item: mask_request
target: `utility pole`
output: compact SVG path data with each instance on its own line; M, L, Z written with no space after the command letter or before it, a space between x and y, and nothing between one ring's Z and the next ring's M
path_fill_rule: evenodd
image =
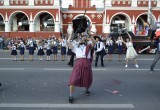
M148 19L147 20L150 25L151 25L151 0L148 0Z

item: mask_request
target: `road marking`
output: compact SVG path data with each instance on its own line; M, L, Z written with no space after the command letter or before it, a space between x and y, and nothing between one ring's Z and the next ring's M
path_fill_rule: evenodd
M143 61L151 61L155 59L151 58L139 58L136 60ZM5 57L4 58L0 58L0 60L12 60L14 58L7 57L9 58ZM118 58L113 58L113 60L118 60ZM29 58L25 58L24 60L29 60ZM61 58L56 58L60 61L61 61ZM17 58L17 60L20 60L20 58ZM40 58L34 58L36 60ZM67 61L68 61L68 59L64 59ZM103 60L106 61L107 61L107 59ZM45 58L44 61L46 60ZM125 61L125 60L124 59L124 61Z
M127 109L125 108L131 109L135 108L133 104L42 104L44 103L40 104L26 104L14 103L8 104L10 103L1 103L0 106L0 108L76 108L83 109L94 108L92 109L97 108L102 109L106 108L110 108L110 109L114 108L123 109Z
M124 69L127 71L149 71L151 69ZM159 71L160 71L160 69L153 69Z
M136 59L138 60L141 61L139 60L144 61L151 61L155 59L151 58L145 58L147 59L141 58Z
M23 68L0 68L0 70L6 70L4 71L8 70L6 71L13 71L11 70L16 71L23 71L25 69Z
M69 68L71 69L65 68L45 68L42 70L49 71L71 71L73 69Z
M42 70L49 71L72 71L72 68L67 69L69 68L45 68ZM91 69L94 71L106 71L108 69Z

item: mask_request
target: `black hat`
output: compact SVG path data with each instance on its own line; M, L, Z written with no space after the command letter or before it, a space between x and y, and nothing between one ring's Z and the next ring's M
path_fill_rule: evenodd
M103 41L102 40L99 36L94 36L95 41L97 37L99 40L99 41Z

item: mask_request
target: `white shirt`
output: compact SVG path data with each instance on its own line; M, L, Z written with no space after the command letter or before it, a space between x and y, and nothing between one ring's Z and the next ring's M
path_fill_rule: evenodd
M50 49L50 45L48 43L46 48L47 48L48 51Z
M42 46L38 46L38 50L43 49L43 47Z
M105 47L104 46L103 42L98 42L96 44L97 48L97 52L103 51L101 50ZM99 48L99 43L100 43L100 47Z
M16 46L12 46L12 50L16 50Z
M113 41L112 40L108 40L106 43L106 45L111 46L113 45Z
M49 39L48 38L47 42L50 46L51 43L51 40Z
M79 43L78 41L73 40L72 45L78 47Z
M119 45L117 46L122 46L122 42L124 42L122 40L118 40L115 42Z
M21 46L22 48L26 46L24 44L21 40L20 44L20 48Z
M89 40L87 43L88 44L92 44L92 41Z
M56 41L53 42L54 46L58 46Z
M31 47L33 47L33 40L28 40L28 45Z
M66 47L66 43L67 45L66 40L63 40L61 43L62 48L63 47Z
M86 46L84 45L80 45L79 48L75 46L74 47L73 52L76 54L76 58L86 58L86 54L85 56L86 50ZM91 59L91 51L89 51L87 58L87 59Z

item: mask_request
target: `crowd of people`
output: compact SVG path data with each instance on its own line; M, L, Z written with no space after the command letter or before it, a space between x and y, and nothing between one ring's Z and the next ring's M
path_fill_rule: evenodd
M43 56L46 55L46 60L48 61L52 60L51 59L52 54L53 56L54 61L57 61L57 57L59 48L60 48L62 59L62 61L65 61L65 55L68 55L70 58L68 65L73 66L74 59L78 57L76 56L75 58L75 53L71 50L70 46L67 45L68 36L63 36L63 37L58 39L54 35L51 37L46 38L48 39L43 39L41 38L37 40L36 40L32 38L25 39L25 40L22 38L9 41L8 47L11 51L11 54L13 58L13 61L17 61L17 57L16 57L18 54L17 50L19 50L20 60L20 61L24 61L24 55L26 50L28 50L29 58L30 61L33 61L35 52L33 51L37 50L38 51L37 54L39 56L39 60L41 61L44 60ZM96 39L96 45L95 43L93 57L95 61L95 67L99 66L98 65L98 60L100 55L101 66L104 67L104 56L108 54L108 61L112 61L112 55L114 51L115 47L116 47L118 55L118 61L122 61L122 54L125 53L124 50L128 50L126 52L126 63L125 67L128 67L128 60L130 59L134 59L135 63L135 65L137 68L139 67L135 58L137 56L138 56L134 48L133 47L132 39L130 35L128 33L129 38L126 39L126 41L122 38L121 34L117 39L111 36L106 36L108 37L103 38L100 36L94 36L95 41ZM79 42L80 38L87 35L83 34L78 34L71 39L71 43L76 46L78 47L80 43ZM86 39L88 44L90 44L93 42L89 39L91 38L85 37L88 39Z

